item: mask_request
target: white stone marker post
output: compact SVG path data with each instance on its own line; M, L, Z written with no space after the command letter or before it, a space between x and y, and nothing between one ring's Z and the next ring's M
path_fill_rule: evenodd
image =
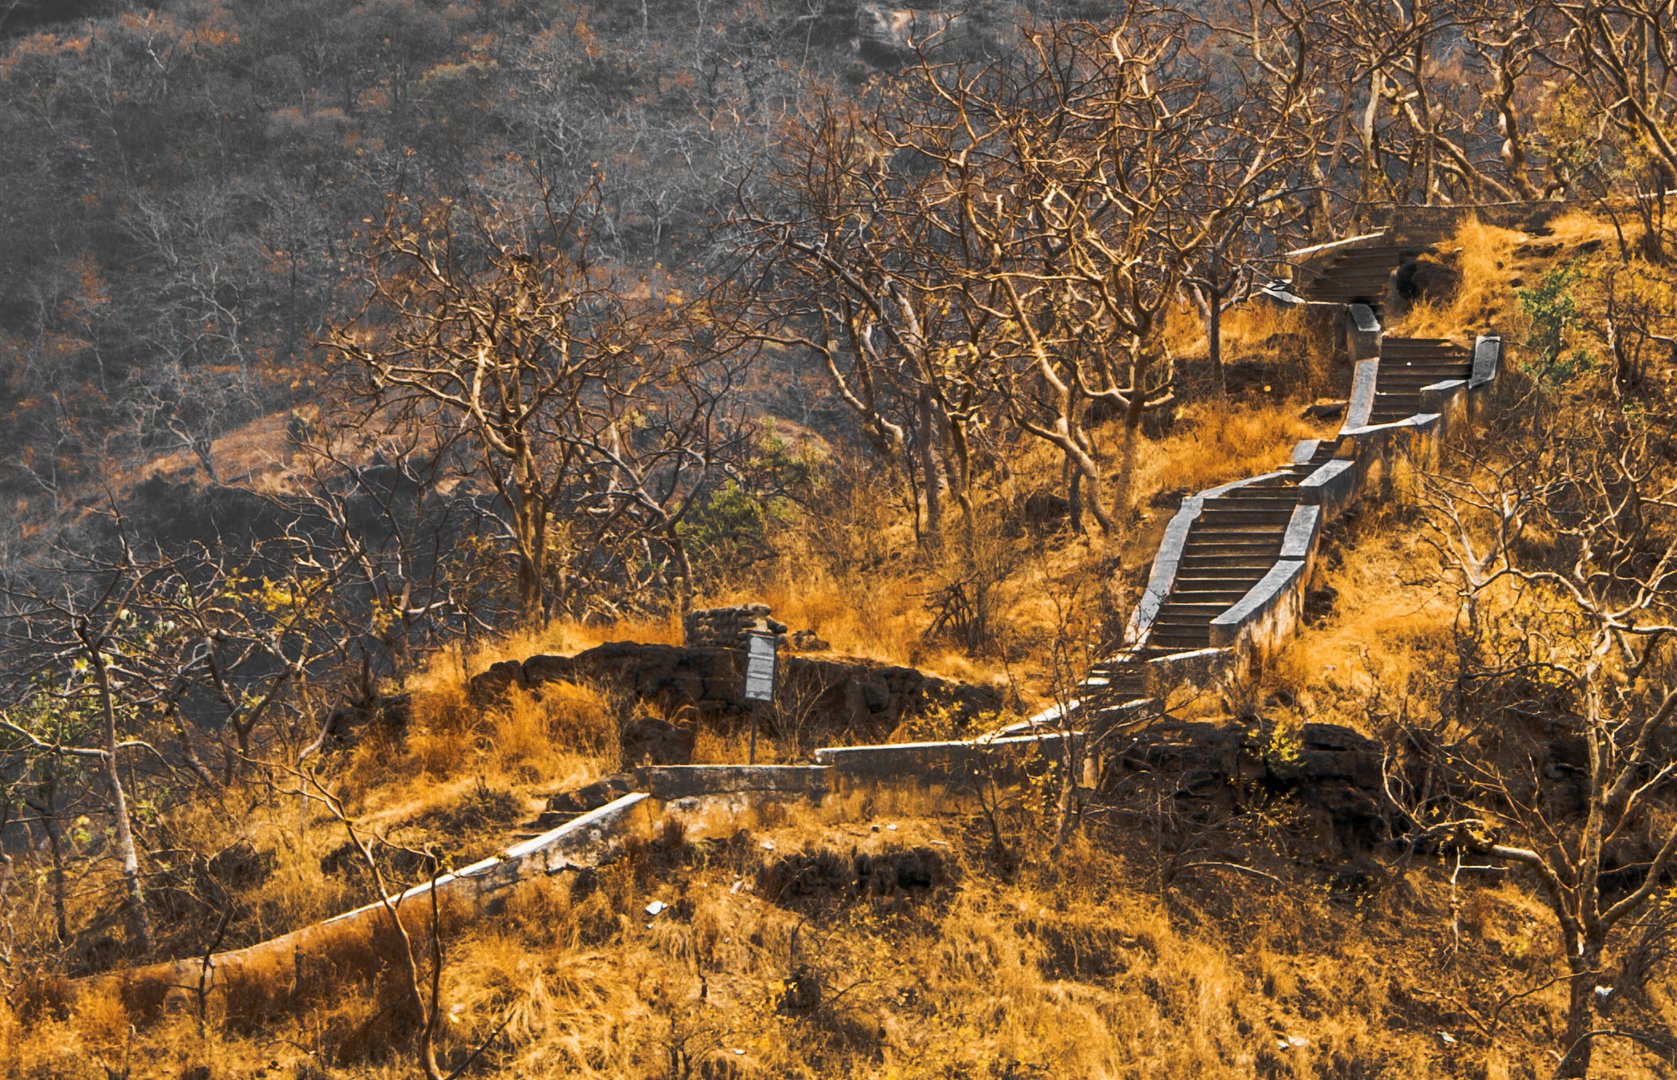
M748 636L744 691L744 699L750 703L751 719L749 763L755 765L759 716L764 703L773 702L777 667L776 658L777 638L771 633L754 631Z

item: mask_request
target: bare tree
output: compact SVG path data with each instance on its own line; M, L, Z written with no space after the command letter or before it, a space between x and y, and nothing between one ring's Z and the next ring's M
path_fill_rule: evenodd
M0 728L16 738L28 752L94 762L105 786L131 941L141 952L150 952L153 941L131 811L131 793L123 778L120 759L136 749L158 754L147 740L127 736L124 722L136 704L130 700L124 645L135 616L129 602L144 588L146 575L125 545L120 561L94 570L91 582L82 588L67 587L60 591L9 591L7 616L13 628L13 646L22 645L28 654L27 669L37 673L33 685L0 712ZM83 718L84 724L66 724L71 716ZM149 695L155 688L142 685L139 695Z
M657 541L670 558L647 560L685 596L691 593L691 574L679 526L687 508L748 440L730 393L746 358L733 350L723 303L718 296L635 298L592 253L601 208L592 189L564 203L545 189L527 218L493 202L466 208L447 203L420 209L397 200L372 242L368 303L358 320L333 330L329 346L360 374L370 419L385 430L425 433L471 463L465 482L494 496L478 506L498 523L515 556L519 615L530 622L640 561L623 550ZM696 322L682 323L677 305Z
M775 340L813 353L870 442L925 505L934 532L945 481L966 508L977 433L1004 417L1016 431L1049 443L1064 457L1075 519L1086 510L1104 532L1116 530L1142 416L1175 400L1174 358L1166 345L1165 323L1192 274L1227 289L1231 247L1256 206L1271 201L1304 93L1302 78L1286 82L1260 118L1208 107L1207 82L1187 57L1185 22L1167 11L1135 8L1114 26L1066 23L1025 31L1013 52L980 62L944 60L931 45L881 95L873 112L827 106L803 130L780 173L781 212L747 211L767 279L779 283ZM1094 414L1123 416L1122 445L1098 447L1090 431ZM1115 458L1117 496L1105 490Z
M983 418L984 398L970 369L972 329L946 297L955 286L936 252L946 241L950 224L936 220L929 190L938 180L914 161L914 154L892 147L893 129L924 122L920 108L891 94L873 115L856 103L821 99L794 131L772 183L773 206L747 206L741 219L762 262L763 338L780 346L800 350L817 360L833 391L869 446L886 462L920 526L923 503L925 535L934 540L943 529L945 487L970 521L974 441Z
M1665 187L1677 182L1677 123L1672 118L1677 98L1677 7L1671 0L1558 0L1551 7L1563 22L1565 34L1548 53L1550 61L1585 87L1602 111L1657 166L1655 177Z
M1636 996L1627 972L1645 969L1648 920L1666 918L1658 904L1677 865L1677 644L1677 483L1660 464L1657 444L1668 437L1602 413L1589 430L1555 433L1511 467L1425 481L1432 540L1445 576L1462 599L1457 626L1459 669L1441 692L1436 718L1410 707L1389 787L1427 838L1496 859L1532 875L1555 917L1567 991L1557 1077L1585 1077L1595 1040L1621 1036L1656 1046L1658 1036L1607 1017L1618 1002Z

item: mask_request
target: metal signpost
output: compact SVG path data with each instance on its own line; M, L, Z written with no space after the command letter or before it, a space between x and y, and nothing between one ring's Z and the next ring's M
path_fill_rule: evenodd
M758 724L762 704L773 701L775 687L777 638L771 633L755 631L749 635L747 646L747 658L745 670L744 699L751 704L751 721L749 763L755 764Z

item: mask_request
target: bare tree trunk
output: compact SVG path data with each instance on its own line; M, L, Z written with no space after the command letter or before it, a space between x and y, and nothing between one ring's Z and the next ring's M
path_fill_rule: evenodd
M539 492L532 492L527 485L521 485L519 496L521 506L517 508L516 521L518 532L519 560L517 570L520 621L528 625L538 625L546 615L545 576L545 541L546 523Z
M1143 411L1140 395L1125 413L1119 463L1115 475L1115 488L1111 505L1118 514L1128 514L1132 495L1134 465Z
M1222 294L1220 290L1213 288L1207 290L1208 309L1207 315L1208 354L1212 376L1212 387L1214 395L1220 399L1226 395L1226 381L1223 363L1221 334Z
M1563 1056L1554 1073L1555 1080L1581 1080L1588 1076L1592 1058L1594 991L1600 968L1600 945L1585 942L1579 952L1568 958L1570 973Z
M69 940L66 898L67 879L64 856L62 831L49 803L45 813L44 822L52 863L51 880L54 909L54 926L56 940L62 944Z
M127 900L130 933L143 952L151 952L154 944L140 876L137 850L133 836L125 789L121 779L117 751L118 737L107 662L99 643L84 624L77 630L92 662L101 699L104 727L104 740L102 762L110 792L118 852L121 862Z
M922 474L925 491L927 541L934 544L942 537L943 504L935 444L937 433L933 406L929 390L922 390L919 403L921 442L919 467Z
M1067 475L1068 519L1075 530L1082 532L1085 507L1082 492L1082 474L1068 457L1064 463L1064 471Z
M684 614L692 610L695 593L694 573L690 554L677 529L672 528L666 533L677 568L676 575L677 602L680 612Z

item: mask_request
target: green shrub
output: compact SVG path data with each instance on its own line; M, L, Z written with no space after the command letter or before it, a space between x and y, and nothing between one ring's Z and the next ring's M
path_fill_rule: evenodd
M1531 321L1522 366L1548 394L1565 388L1579 376L1594 366L1594 356L1585 348L1568 346L1571 334L1582 320L1578 301L1572 289L1580 274L1575 262L1549 269L1536 287L1515 289L1515 293L1524 312Z

